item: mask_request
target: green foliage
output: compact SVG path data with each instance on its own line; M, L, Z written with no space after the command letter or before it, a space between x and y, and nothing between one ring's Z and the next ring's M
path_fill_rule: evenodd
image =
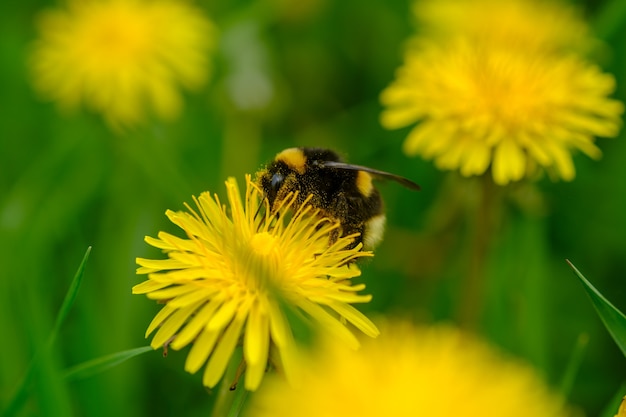
M623 319L626 266L626 136L598 141L604 157L597 162L579 154L575 158L577 178L569 183L553 183L547 178L497 196L486 206L480 181L438 171L430 162L404 156L400 146L408 130L386 131L379 125L379 95L402 60L402 46L413 29L408 1L251 1L197 2L220 28L220 45L212 79L202 92L186 94L184 115L172 122L156 121L120 133L109 130L100 117L85 110L64 114L34 94L26 64L35 35L34 16L52 2L35 0L24 2L4 2L0 20L0 277L0 334L4 335L0 360L0 409L9 415L164 416L208 416L217 396L208 394L201 384L201 371L192 376L183 371L187 351L143 355L144 331L159 307L143 297L131 296L131 287L144 279L136 276L134 258L162 256L143 242L145 235L155 236L160 230L180 233L164 216L165 209L179 210L204 190L221 193L226 177L253 173L283 148L294 146L334 147L352 162L408 176L423 187L417 194L391 183L378 183L387 207L388 231L373 260L364 261L362 278L374 301L357 307L372 316L398 314L423 322L446 321L457 323L535 365L555 387L560 385L570 401L590 415L600 415L622 383L626 362L561 259L572 258L617 305L614 309L579 275L596 308L623 351L626 341ZM577 2L602 39L600 66L617 78L616 98L626 102L626 28L622 0ZM247 96L257 107L240 106L233 89L240 71L253 66L268 96ZM78 256L90 246L88 277L77 292L86 257L69 292L66 280L75 270ZM288 317L300 328L299 338L308 339L308 329L296 315ZM232 392L234 402L243 401L244 390ZM586 348L577 341L580 334L589 336Z
M124 351L115 353L98 358L76 365L69 369L64 374L64 378L70 381L78 380L96 375L120 364L139 355L154 350L149 346L146 346L138 348L131 349Z
M44 362L48 361L55 341L62 325L67 317L72 306L77 296L82 280L89 255L91 251L91 247L89 247L86 252L78 269L73 279L57 315L54 326L46 342L36 352L24 376L21 380L3 412L3 416L12 416L17 414L25 401L32 381L39 369L47 366Z
M590 283L576 267L568 260L568 263L582 282L583 286L590 298L592 303L605 326L624 355L626 355L626 316L609 301Z

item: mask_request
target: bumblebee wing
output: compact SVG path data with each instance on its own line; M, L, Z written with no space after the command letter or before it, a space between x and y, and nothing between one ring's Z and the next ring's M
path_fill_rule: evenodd
M419 185L408 179L401 176L367 167L358 165L349 164L341 162L333 161L325 161L322 166L330 168L350 170L367 172L381 178L387 179L395 181L404 186L410 189L418 191L422 188Z

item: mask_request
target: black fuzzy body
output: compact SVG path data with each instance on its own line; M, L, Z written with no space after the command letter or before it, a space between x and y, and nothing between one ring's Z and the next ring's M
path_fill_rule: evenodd
M328 167L323 164L328 161L343 162L339 155L332 150L317 148L298 148L304 158L304 165L296 164L290 159L276 159L257 175L257 182L268 200L270 209L274 211L279 203L292 192L297 192L297 198L293 209L299 208L310 195L308 203L314 208L320 210L320 215L339 222L341 226L340 236L360 233L351 246L353 247L364 241L367 243L368 223L372 219L383 215L384 211L383 203L379 191L372 185L368 190L366 195L358 185L359 175L365 175L366 180L371 182L370 174L360 171Z

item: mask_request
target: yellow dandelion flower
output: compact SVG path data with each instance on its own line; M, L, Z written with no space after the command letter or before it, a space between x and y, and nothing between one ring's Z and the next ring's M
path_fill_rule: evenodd
M612 76L577 57L543 53L526 53L488 43L477 44L458 39L450 42L423 42L407 50L404 64L398 71L395 80L381 93L381 101L385 107L380 119L384 127L394 129L417 123L404 142L404 152L409 155L419 155L428 160L433 159L437 167L443 170L458 170L464 176L480 175L491 169L494 181L501 185L533 176L539 166L555 177L570 181L575 175L571 152L577 149L596 159L602 154L595 144L595 136L612 137L617 135L621 123L622 103L607 96L614 91L615 82Z
M302 383L295 388L278 379L269 379L253 398L247 411L249 417L313 416L317 417L336 416L418 416L441 417L470 416L497 417L560 417L568 415L562 400L553 394L530 367L505 357L487 345L450 327L417 328L404 323L381 328L381 335L378 339L365 342L358 352L350 352L335 344L331 343L316 351L314 357L302 361Z
M246 365L245 388L254 391L260 384L270 356L289 379L293 377L291 370L296 348L288 322L282 309L286 305L302 313L304 318L355 349L359 342L346 324L348 322L373 338L379 334L376 326L350 304L368 302L372 296L356 294L364 288L364 284L353 285L349 280L360 275L360 270L352 261L372 253L349 247L353 237L341 237L329 247L329 233L340 226L315 215L310 206L303 206L291 215L294 198L288 197L274 215L256 215L261 200L260 192L247 176L247 189L243 202L236 181L231 178L226 183L229 208L221 204L218 197L205 192L195 200L199 213L187 205L188 212L167 211L168 218L187 233L188 239L183 239L161 231L156 239L147 237L146 242L167 252L168 260L137 259L139 274L148 274L148 280L134 287L133 292L166 303L147 328L146 337L157 329L151 343L155 349L170 342L171 347L177 350L193 343L184 368L193 374L206 363L202 383L213 388L221 378L237 344L243 343L243 357Z
M39 37L33 47L30 62L35 87L44 98L55 101L62 110L74 110L82 104L90 110L101 114L110 125L115 128L137 125L151 113L165 120L176 118L182 107L181 86L191 91L198 90L206 81L209 69L208 52L213 48L215 40L214 26L199 9L186 2L177 0L76 0L70 2L66 9L49 10L42 13L38 21Z
M542 0L421 0L413 2L413 10L420 28L430 36L453 38L457 36L468 37L477 43L484 41L497 42L507 48L535 48L553 50L585 50L591 47L593 42L589 35L589 29L578 10L560 1Z

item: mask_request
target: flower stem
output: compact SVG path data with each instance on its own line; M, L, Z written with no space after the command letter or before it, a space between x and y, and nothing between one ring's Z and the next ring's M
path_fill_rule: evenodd
M473 208L470 229L470 236L467 257L467 272L461 285L462 290L457 315L458 321L462 327L470 329L476 328L483 312L484 303L487 263L491 247L500 215L501 194L498 186L494 184L490 175L484 175L481 179L480 186L477 190L480 194L477 202Z
M234 400L229 412L228 417L239 417L243 408L245 402L249 393L245 388L241 387L236 391Z
M243 386L243 384L235 385L234 382L238 378L240 371L240 366L242 358L242 354L233 354L227 369L217 391L214 405L211 417L234 417L238 415L241 410L244 401L246 397L245 393L247 392ZM236 350L241 351L241 347Z

